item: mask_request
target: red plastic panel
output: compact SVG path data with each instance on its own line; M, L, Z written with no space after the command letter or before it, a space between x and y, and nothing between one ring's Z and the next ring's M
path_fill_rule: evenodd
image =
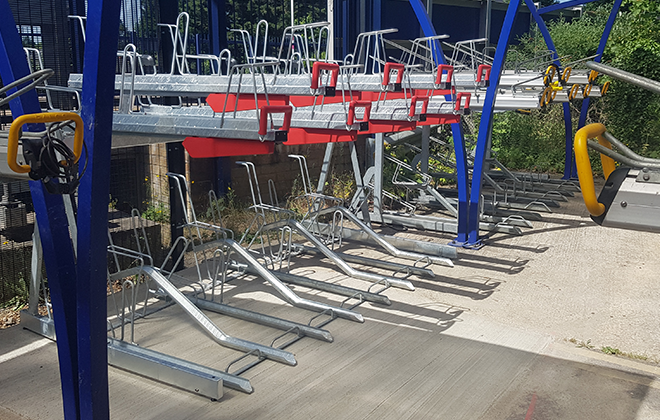
M236 94L212 93L206 99L206 101L213 110L220 113L222 112L225 105L225 97L227 97L227 106L225 110L227 112L251 110L256 110L254 94L239 94L238 103L236 103ZM272 94L268 96L270 105L280 106L280 105L289 105L289 97L286 95L274 95ZM264 94L257 94L257 99L261 107L267 104L266 97Z
M314 144L318 143L341 142L353 141L357 139L357 132L355 131L319 129L305 128L299 128L291 127L288 133L288 140L282 144L289 145Z
M274 153L275 142L262 142L254 140L249 140L225 138L188 137L184 140L183 145L192 158L204 158L234 156L270 154Z
M372 134L379 133L385 133L403 131L414 130L417 124L416 122L412 121L404 121L382 120L369 120L369 128L368 133Z
M426 121L418 121L416 125L421 126L446 124L460 123L460 115L448 114L426 114Z

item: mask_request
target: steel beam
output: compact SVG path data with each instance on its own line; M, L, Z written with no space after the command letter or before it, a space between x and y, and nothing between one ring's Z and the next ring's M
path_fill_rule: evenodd
M558 10L566 9L567 8L581 5L593 2L599 0L571 0L560 3L552 4L552 5L539 9L539 14L543 14Z
M62 197L49 195L45 192L41 182L30 182L30 186L44 253L44 259L51 288L51 301L55 310L56 328L61 339L58 343L58 355L62 388L64 416L67 420L78 420L80 416L79 402L77 342L76 329L76 273L72 247ZM30 73L16 25L8 2L0 2L0 77L5 85L23 77ZM36 92L31 90L9 102L13 117L17 117L21 115L41 112ZM43 131L45 127L41 124L26 124L26 131ZM66 291L64 284L69 285Z
M217 400L223 396L223 372L219 371L147 349L118 340L108 339L108 350L107 354L109 363L113 366L123 369L176 386L185 390Z
M623 0L615 0L611 11L605 26L596 54L597 54L593 61L598 63L601 62L606 45L617 15ZM590 98L586 97L583 101L578 124L578 130L585 125L590 102Z
M98 419L109 418L106 315L107 311L106 289L107 285L107 219L109 196L109 183L114 85L116 54L108 53L117 49L119 26L120 2L109 0L98 0L88 2L84 67L85 84L82 93L81 116L85 124L84 136L87 149L87 170L78 189L77 242L78 249L76 264L78 284L77 289L78 380L80 399L80 415L82 419Z
M499 83L506 56L516 14L522 0L511 0L507 9L497 47L491 72L490 85L487 90L480 123L475 156L468 214L468 237L465 246L472 247L477 247L481 245L479 237L479 204L483 179L485 158L489 139L492 129L493 111Z

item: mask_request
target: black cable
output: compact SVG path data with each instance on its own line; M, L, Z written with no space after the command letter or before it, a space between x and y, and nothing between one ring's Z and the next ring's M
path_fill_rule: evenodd
M24 154L32 169L30 173L30 178L42 180L47 191L54 194L74 194L82 177L86 171L88 162L87 155L88 151L84 141L83 146L85 153L85 165L82 171L78 172L79 167L74 153L65 142L54 136L54 132L73 125L74 121L66 121L61 123L51 124L48 128L45 135L39 140L31 141L24 140Z

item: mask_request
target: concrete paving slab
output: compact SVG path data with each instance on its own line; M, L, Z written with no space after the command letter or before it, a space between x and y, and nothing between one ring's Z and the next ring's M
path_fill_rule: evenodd
M487 239L488 245L480 251L460 250L455 268L433 266L436 278L411 277L417 291L390 289L384 292L393 302L390 307L367 303L356 308L365 316L365 324L338 319L325 326L334 336L333 344L306 338L290 346L299 363L296 368L266 361L244 373L256 390L250 395L227 389L223 398L216 402L113 368L109 369L112 419L434 419L660 419L660 366L605 354L599 350L606 346L652 361L660 359L659 305L660 289L656 279L660 261L655 255L660 239L657 235L600 228L591 223L577 198L568 202L563 214L551 214L520 238L496 234ZM0 333L0 418L62 419L56 345L15 326ZM136 341L142 346L223 370L240 353L218 346L178 308L173 305L136 322ZM314 314L283 303L262 280L245 278L227 286L226 303L306 323ZM294 263L294 273L352 287L367 288L371 284L344 276L315 258L306 257ZM228 333L267 345L280 331L209 313L209 317ZM293 289L303 297L339 305L343 298L295 285ZM453 238L444 234L408 231L396 235L446 243ZM349 243L346 252L395 261L390 256Z

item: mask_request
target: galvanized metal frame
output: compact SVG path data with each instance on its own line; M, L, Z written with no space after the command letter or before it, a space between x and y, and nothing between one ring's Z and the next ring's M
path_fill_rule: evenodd
M498 43L492 70L496 77L491 79L491 85L487 91L479 131L473 176L468 215L468 239L464 246L471 247L478 247L482 246L479 236L478 220L479 210L479 203L486 155L488 151L490 137L492 132L492 120L494 105L512 30L514 19L521 2L520 0L512 0L509 4ZM537 11L532 1L525 0L529 8L537 21L547 43L552 49L552 42L545 26L540 18L540 14L553 10L552 7L559 8L567 7L572 5L588 3L589 1L563 3ZM600 60L616 16L622 0L616 0L602 36L597 53ZM579 126L584 125L589 103L588 96L583 102ZM568 116L565 108L565 120L568 124ZM567 136L570 126L566 127Z
M65 419L93 418L98 419L109 418L105 316L105 244L98 230L106 227L109 184L108 178L110 158L112 98L115 56L103 55L100 51L117 48L120 2L98 0L89 2L88 13L91 18L87 30L87 42L84 67L87 83L83 91L82 117L85 122L85 138L88 151L88 170L79 188L78 235L77 240L81 251L74 260L74 248L69 231L62 196L53 196L45 192L40 182L31 182L31 188L51 291L56 330L59 337L58 352ZM20 38L8 3L2 2L0 6L0 74L5 84L29 74ZM33 90L10 103L14 117L27 113L41 113L36 95ZM28 131L43 131L43 126L28 126Z
M459 246L468 242L469 215L469 191L468 176L467 153L465 148L463 130L460 123L453 123L451 127L454 143L457 167L458 209L457 230L456 228L457 238L451 243ZM437 35L430 16L428 14L421 0L409 0L420 24L423 32L426 37L436 37ZM442 48L435 48L436 53L434 57L437 64L444 64L444 56L441 52ZM423 150L423 158L428 159L428 150Z

